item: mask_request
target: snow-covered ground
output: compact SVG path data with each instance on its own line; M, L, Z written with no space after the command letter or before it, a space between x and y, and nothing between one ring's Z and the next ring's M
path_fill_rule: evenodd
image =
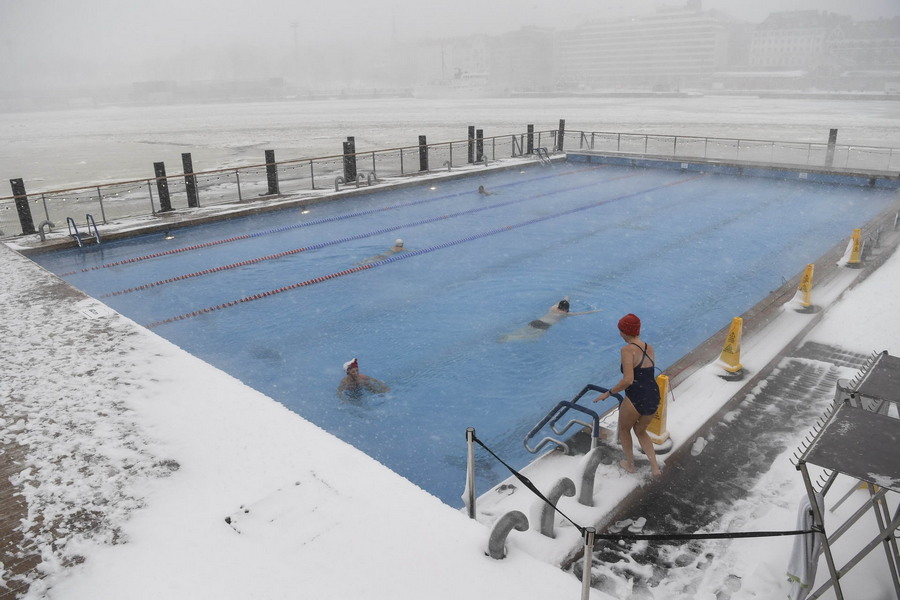
M551 563L578 541L564 538L550 547L532 531L510 534L507 558L498 561L485 556L489 530L266 397L72 289L15 252L0 247L0 321L3 349L0 449L21 467L11 481L28 502L29 514L19 528L25 540L23 554L39 554L41 579L32 581L26 599L227 599L304 597L329 598L579 598L580 582ZM897 286L900 256L895 255L863 282L846 292L861 271L846 270L817 292L816 302L826 307L822 320L806 338L866 354L883 350L900 355ZM699 581L666 582L665 590L693 589L695 598L724 598L720 591L737 577L742 583L730 598L786 598L790 587L785 576L792 538L729 543ZM797 503L805 494L799 475L785 455L754 488L752 495L721 517L722 529L760 530L795 529ZM675 389L679 401L669 408L669 429L675 441L683 441L729 400L736 388L717 377L711 365L696 372ZM744 362L749 371L759 371L802 327L808 317L787 310L757 336L744 338ZM880 548L852 574L868 581L849 596L861 600L891 597L890 577ZM605 479L595 512L559 504L583 523L601 517L614 501L642 482L639 476L619 475ZM11 587L10 565L4 565L3 580ZM845 507L859 506L863 490ZM529 473L540 486L547 475ZM593 589L592 598L611 597Z

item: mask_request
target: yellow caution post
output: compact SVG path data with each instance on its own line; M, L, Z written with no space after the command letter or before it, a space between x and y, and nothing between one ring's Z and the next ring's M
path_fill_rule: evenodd
M669 379L667 375L661 374L656 379L660 393L660 402L656 412L647 429L648 434L655 445L660 445L666 442L670 436L667 427L667 399L669 384Z
M797 291L792 301L794 308L797 312L803 312L805 313L816 312L817 307L813 305L811 297L812 284L813 280L814 268L814 264L808 264L803 274Z
M853 230L850 241L843 256L838 262L838 266L845 266L853 268L858 268L862 266L861 259L862 250L861 237L861 229L858 228Z
M727 335L723 349L717 362L719 366L725 370L726 374L720 376L728 380L738 380L742 379L744 374L742 365L740 361L741 347L742 321L742 317L735 317L732 322Z

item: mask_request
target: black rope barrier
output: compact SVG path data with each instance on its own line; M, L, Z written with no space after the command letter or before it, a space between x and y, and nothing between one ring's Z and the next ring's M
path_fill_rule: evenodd
M819 533L824 533L824 528L813 526L812 528L803 530L743 532L730 533L726 532L710 533L698 533L688 534L684 533L654 534L611 533L607 534L594 533L594 540L627 541L647 540L666 541L672 541L714 539L729 539L792 536ZM503 460L472 433L472 439L504 466L524 485L543 501L573 525L583 538L587 529L577 524L548 499L530 480Z
M504 461L498 456L479 439L473 434L472 439L482 447L509 470L514 476L541 499L572 524L581 535L584 536L585 528L577 524L544 496L530 480Z

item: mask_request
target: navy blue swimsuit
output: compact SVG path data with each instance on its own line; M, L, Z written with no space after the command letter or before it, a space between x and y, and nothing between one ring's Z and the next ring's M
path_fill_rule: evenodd
M639 414L646 416L655 414L660 402L660 393L655 376L655 363L647 354L648 344L644 344L642 359L637 364L643 364L644 358L648 358L651 363L648 367L634 368L634 382L624 390L626 396L632 403ZM620 371L625 372L620 364ZM632 342L632 344L640 348L640 346Z

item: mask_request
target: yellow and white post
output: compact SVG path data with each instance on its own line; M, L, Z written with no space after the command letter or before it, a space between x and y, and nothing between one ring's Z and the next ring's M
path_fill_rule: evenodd
M660 403L654 416L647 429L648 434L655 445L660 445L666 442L670 436L667 427L667 399L669 384L669 379L667 375L661 374L656 379L660 393Z
M861 267L861 253L862 249L861 238L861 229L858 228L853 230L850 241L843 256L838 262L838 266L844 266L856 268Z
M740 361L742 328L742 317L735 317L732 322L727 335L723 349L717 362L717 364L725 370L726 374L720 376L729 380L738 380L743 378L743 367Z

